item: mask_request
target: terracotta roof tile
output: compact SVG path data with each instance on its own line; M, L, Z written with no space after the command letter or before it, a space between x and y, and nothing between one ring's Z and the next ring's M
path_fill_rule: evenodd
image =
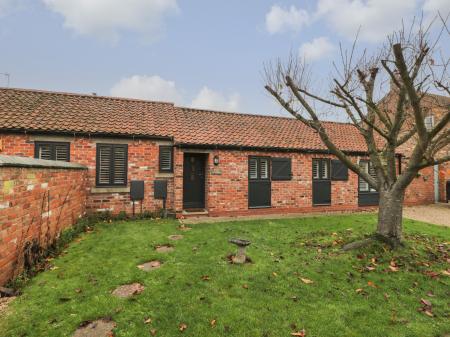
M249 147L298 150L327 150L316 133L296 119L289 118L222 112L176 107L171 103L88 95L61 93L21 89L0 89L0 129L31 131L101 134L159 137L174 137L175 143L182 144L240 147ZM348 151L364 152L366 148L364 141L353 125L344 123L326 122L325 124L330 136L341 149Z
M175 134L175 139L177 143L211 145L219 145L245 147L259 147L281 149L326 150L317 133L313 130L294 118L290 118L221 112L187 108L177 108L178 112L177 117L179 124L185 126L187 132L182 131ZM353 125L345 123L325 122L325 127L328 131L331 138L341 149L349 151L366 152L366 146L362 137Z
M88 95L71 94L19 89L0 89L0 129L9 129L79 133L104 134L119 134L168 137L172 135L175 124L173 103L153 102Z

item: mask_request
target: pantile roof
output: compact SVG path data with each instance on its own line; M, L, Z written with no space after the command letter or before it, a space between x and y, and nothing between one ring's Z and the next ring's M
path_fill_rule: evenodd
M231 147L321 151L326 149L316 132L294 118L278 117L224 112L178 107L171 103L90 95L63 93L23 89L0 88L0 130L105 135L117 135L143 137L164 137L173 138L176 144L208 146L224 146ZM353 125L345 123L325 122L325 126L336 145L343 150L351 152L366 152L366 146L362 137Z

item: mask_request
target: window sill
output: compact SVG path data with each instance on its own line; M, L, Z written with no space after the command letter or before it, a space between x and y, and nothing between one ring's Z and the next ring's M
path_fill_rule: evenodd
M155 177L158 178L170 178L174 177L174 173L172 172L160 172L156 173Z
M130 187L92 187L91 189L91 193L97 194L104 193L129 193L130 191Z
M272 206L249 206L248 209L261 209L272 208Z

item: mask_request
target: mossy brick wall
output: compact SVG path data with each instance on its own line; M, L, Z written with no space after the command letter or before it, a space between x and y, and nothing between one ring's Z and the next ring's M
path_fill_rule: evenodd
M87 192L86 187L87 170L82 169L17 167L0 167L0 286L5 284L12 277L20 273L23 267L23 258L21 251L27 242L40 242L44 247L54 240L60 231L73 225L85 213Z

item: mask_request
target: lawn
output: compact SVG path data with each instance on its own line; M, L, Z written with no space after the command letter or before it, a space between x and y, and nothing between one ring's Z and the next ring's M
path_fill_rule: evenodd
M61 256L51 261L53 268L39 274L24 287L23 294L14 301L0 320L0 336L71 336L82 321L108 317L116 322L115 336L206 336L267 337L289 336L304 329L307 337L366 336L442 336L450 332L449 307L450 278L448 274L450 229L411 221L405 220L406 247L393 252L380 245L374 245L364 250L342 252L341 245L371 232L375 225L375 216L369 214L291 219L247 221L191 225L192 231L179 231L177 221L147 220L98 224L93 232L84 234L68 246ZM244 265L231 265L226 256L236 248L227 242L232 236L252 240L247 252L254 262ZM137 281L146 287L143 292L128 299L116 298L110 294L118 286ZM162 267L145 273L136 266L152 259L163 261ZM158 253L153 249L156 245L168 243L174 246L174 252ZM181 234L185 237L178 241L169 241L168 235Z

